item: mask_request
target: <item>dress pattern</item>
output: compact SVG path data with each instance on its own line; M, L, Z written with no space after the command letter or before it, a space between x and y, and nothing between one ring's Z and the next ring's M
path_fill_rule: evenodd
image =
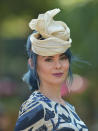
M65 105L62 105L51 100L45 96L41 93L37 91L36 91L32 93L28 100L25 101L21 106L19 112L19 116L17 122L16 121L15 131L88 131L88 129L86 125L84 123L79 117L75 111L75 110L74 106L73 106L67 102L66 101Z

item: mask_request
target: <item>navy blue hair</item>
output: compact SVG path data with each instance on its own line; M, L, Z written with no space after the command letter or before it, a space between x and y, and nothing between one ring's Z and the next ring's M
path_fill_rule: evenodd
M33 68L32 70L29 64L28 65L28 72L24 75L23 80L24 81L29 85L30 90L35 91L33 90L38 90L38 88L39 78L36 70L37 60L37 54L36 54L32 51L31 50L31 44L30 37L29 35L27 42L26 48L28 56L28 57L32 59L33 63ZM69 74L70 82L72 82L73 76L72 78L71 64L72 58L72 54L69 48L66 52L63 53L67 56L67 57L69 61L70 64L69 69L68 76ZM41 35L39 39L42 39L44 38L41 38Z

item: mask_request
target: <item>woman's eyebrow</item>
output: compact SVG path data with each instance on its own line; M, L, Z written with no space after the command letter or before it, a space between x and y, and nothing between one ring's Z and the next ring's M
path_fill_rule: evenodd
M54 58L54 56L43 56L43 58L47 57L48 58ZM62 53L59 57L64 56L66 54Z
M48 58L53 58L53 56L43 56L44 59L45 57Z
M60 56L61 58L61 56L65 56L65 54L63 52Z

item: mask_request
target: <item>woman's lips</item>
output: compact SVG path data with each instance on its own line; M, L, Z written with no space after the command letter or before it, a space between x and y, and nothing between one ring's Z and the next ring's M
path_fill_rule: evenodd
M53 75L57 77L60 77L64 74L62 73L53 73Z

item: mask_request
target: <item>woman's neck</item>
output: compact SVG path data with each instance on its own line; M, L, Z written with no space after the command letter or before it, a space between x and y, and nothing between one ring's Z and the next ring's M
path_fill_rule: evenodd
M61 96L61 85L57 86L59 85L52 86L54 85L51 86L47 85L43 84L45 85L40 85L39 92L40 92L45 96L54 101L61 104L64 104L64 101Z

